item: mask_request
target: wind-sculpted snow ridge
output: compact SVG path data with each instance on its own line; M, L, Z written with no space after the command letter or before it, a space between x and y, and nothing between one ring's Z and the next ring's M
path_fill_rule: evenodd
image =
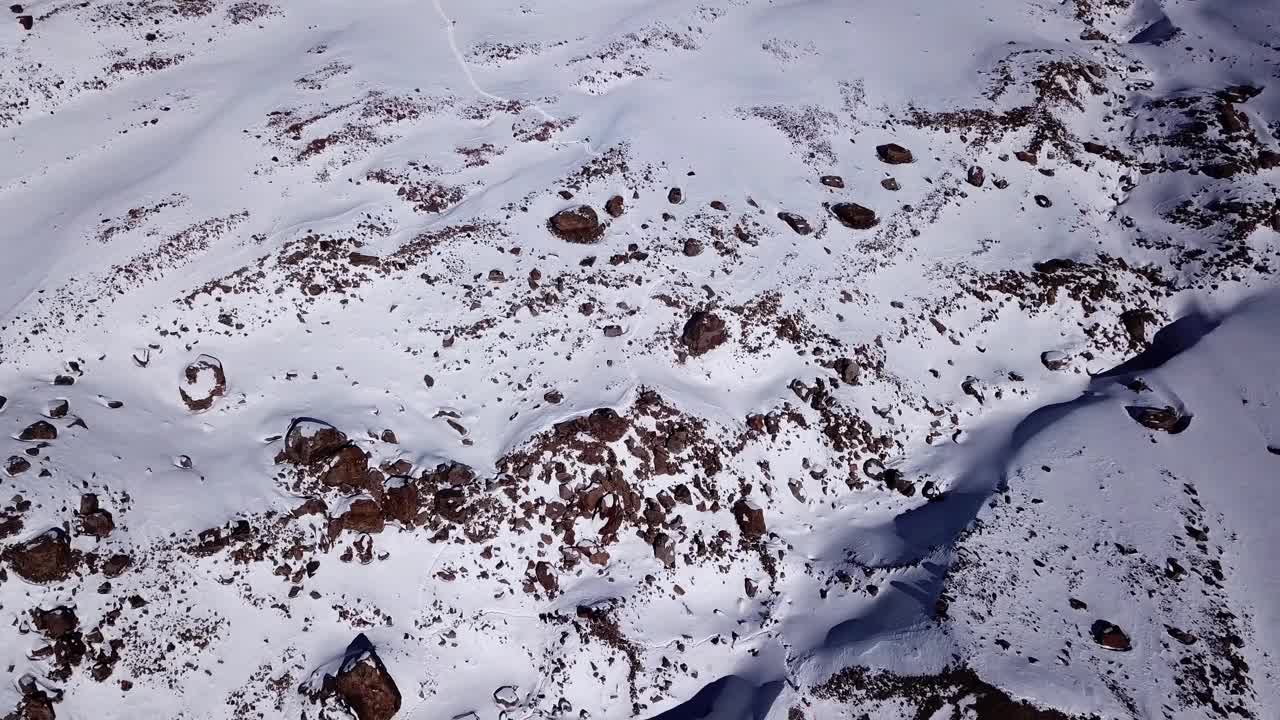
M13 6L0 40L0 252L0 446L0 718L660 718L1265 719L1275 715L1280 581L1271 566L1280 451L1278 234L1280 161L1279 12L1267 2L1072 0L1063 4L894 2L397 2L53 1Z

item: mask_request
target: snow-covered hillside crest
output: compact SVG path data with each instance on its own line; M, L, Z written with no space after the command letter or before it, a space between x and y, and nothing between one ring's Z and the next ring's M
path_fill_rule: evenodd
M1261 0L902 2L376 0L368 3L189 0L45 0L13 6L0 37L0 425L0 717L389 718L1271 718L1277 713L1276 467L1280 467L1280 288L1275 287L1280 179L1280 10Z

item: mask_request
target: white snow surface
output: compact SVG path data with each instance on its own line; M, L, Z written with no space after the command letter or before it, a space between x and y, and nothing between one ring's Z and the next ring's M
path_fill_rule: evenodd
M1280 717L1280 528L1280 290L1272 275L1280 258L1280 107L1280 6L1264 0L855 0L370 0L366 3L198 0L38 0L10 13L0 40L0 462L0 717L35 718L27 677L45 691L58 718L335 717L307 694L364 632L403 696L396 718L912 718L1002 718L975 691L834 689L843 671L919 680L965 670L1043 719ZM286 461L286 434L297 417L342 431L374 471L370 486L340 487ZM54 526L70 532L74 566L52 581L22 576L20 549ZM68 664L35 617L57 606L73 608L89 652ZM571 244L548 230L549 216L590 204L605 227L596 244ZM704 354L690 354L681 333L695 310L723 318L728 339ZM604 408L625 419L626 434L607 440L565 424ZM1173 434L1136 423L1128 408L1166 408L1191 424ZM1121 627L1133 647L1115 653L1095 644L1090 625L1101 619ZM96 494L115 527L95 537L80 512L82 493ZM874 228L844 227L830 206L851 201L877 212ZM421 492L413 519L392 517L389 492ZM189 384L183 372L204 355L222 364L225 388L205 369ZM468 520L452 518L440 488L461 487ZM886 164L876 149L891 142L911 150L912 163ZM351 527L368 504L385 512L381 531ZM41 419L58 430L54 440L21 439ZM778 213L803 215L813 232L795 233ZM107 576L105 560L129 555L128 569ZM842 381L840 358L858 365L857 382ZM309 498L325 502L318 515L294 512ZM470 469L463 481L444 478L453 462Z

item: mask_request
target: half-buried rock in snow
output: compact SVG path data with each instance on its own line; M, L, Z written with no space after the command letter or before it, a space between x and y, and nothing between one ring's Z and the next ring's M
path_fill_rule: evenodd
M1166 432L1170 434L1177 434L1187 429L1191 421L1191 416L1182 413L1170 406L1159 408L1132 406L1125 408L1131 418L1146 428Z
M191 412L200 412L210 408L215 399L225 394L227 381L221 362L217 358L207 355L200 355L197 359L186 367L184 373L184 385L179 388L181 398Z

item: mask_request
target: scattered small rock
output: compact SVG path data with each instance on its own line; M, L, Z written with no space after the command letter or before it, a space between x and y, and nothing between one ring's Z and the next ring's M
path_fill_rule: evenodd
M681 189L677 187L672 187L668 193L668 201L672 204L680 204L683 200L683 194Z
M695 257L699 255L703 252L703 247L702 243L695 239L690 238L685 241L683 247L683 254L688 257Z
M1037 205L1042 208L1048 208L1052 206L1052 202L1047 196L1040 194L1034 195L1034 200Z
M966 181L971 185L975 187L982 187L985 182L985 173L982 166L974 165L968 168L966 176Z
M625 211L625 203L624 198L620 195L615 195L608 200L605 205L605 211L610 217L617 218L623 215Z
M842 189L846 186L841 176L833 175L825 175L820 177L820 183L825 186L833 188Z
M901 186L895 178L889 177L881 180L880 184L884 189L895 192L900 190Z

